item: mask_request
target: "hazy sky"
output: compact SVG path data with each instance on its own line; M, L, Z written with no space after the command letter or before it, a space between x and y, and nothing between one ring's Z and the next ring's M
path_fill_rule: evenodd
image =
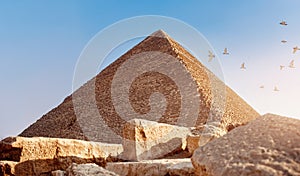
M300 0L246 0L242 1L232 0L212 0L208 1L202 0L179 1L174 0L156 1L140 1L134 0L126 1L100 0L96 1L46 0L41 1L35 0L14 1L6 0L0 0L0 80L1 84L0 99L0 137L18 134L28 126L50 110L60 104L64 98L72 92L72 82L75 65L82 50L89 40L98 32L109 25L123 19L139 15L161 15L176 18L185 22L194 27L206 37L220 57L226 83L251 105L261 114L269 112L292 117L300 117L300 52L292 55L292 48L300 44ZM294 58L297 69L279 70L279 65L287 65ZM221 55L225 46L229 48L230 56ZM242 72L239 68L242 62L246 63L247 70ZM286 20L289 25L284 27L279 25L280 20ZM272 91L275 85L279 88L279 92ZM283 39L288 40L286 44L280 43ZM259 85L264 85L265 89L260 89Z

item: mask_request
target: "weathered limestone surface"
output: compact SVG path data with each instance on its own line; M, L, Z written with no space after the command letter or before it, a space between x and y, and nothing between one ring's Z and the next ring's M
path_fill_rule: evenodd
M245 175L262 175L266 176L281 175L300 175L300 120L269 114L260 117L246 125L236 128L227 134L210 142L204 146L197 149L194 153L192 158L192 162L198 175L214 175L218 176L223 175L230 175L234 176Z
M67 139L50 138L36 137L32 138L16 137L9 137L0 142L0 160L8 160L18 162L14 167L14 173L17 175L37 175L45 173L50 173L55 170L64 170L73 163L97 163L101 165L105 165L106 160L111 160L111 158L115 157L123 151L123 147L119 144L109 144L77 140Z
M66 176L66 174L67 176L66 171L58 170L54 171L52 171L51 174L51 176Z
M163 176L167 175L174 176L193 176L194 174L194 169L191 163L190 157L185 159L166 159L152 160L148 160L137 162L126 162L108 163L105 168L113 172L123 176Z
M206 124L202 126L201 125L201 130L197 129L193 129L192 132L194 134L188 135L187 140L187 147L190 154L193 154L194 150L196 150L198 147L203 146L212 140L220 137L226 134L228 132L218 124L213 123L211 124Z
M118 175L99 166L95 164L90 163L88 164L79 164L73 163L67 170L66 175L69 176L103 176L118 176Z
M194 168L190 160L190 158L185 160L187 160L187 162L183 162L172 165L168 167L168 174L171 176L191 176L195 175L195 174Z
M123 132L123 145L124 151L121 155L121 158L125 160L135 161L148 160L153 159L162 158L167 155L185 150L186 146L186 138L188 134L191 134L190 129L184 127L180 127L172 125L139 119L133 119L128 122L125 126Z

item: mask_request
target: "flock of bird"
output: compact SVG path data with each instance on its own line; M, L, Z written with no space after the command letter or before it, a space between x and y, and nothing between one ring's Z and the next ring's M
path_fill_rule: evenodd
M215 54L211 51L209 51L208 58L208 62L210 62L215 58ZM292 68L296 68L295 65L294 60L293 60L289 63L288 67L294 69ZM298 46L294 46L296 47L293 47L293 52L291 53L295 54L298 50L299 52L300 48ZM241 70L246 70L246 68L245 63L242 63L240 67ZM281 21L279 24L283 26L287 26L288 25L286 21ZM229 55L228 49L226 47L223 52L223 55ZM274 91L280 91L277 86L274 86L273 92ZM287 66L281 65L280 65L279 68L281 70L282 70ZM281 43L287 43L287 40L281 40ZM258 88L264 89L264 85L262 85Z

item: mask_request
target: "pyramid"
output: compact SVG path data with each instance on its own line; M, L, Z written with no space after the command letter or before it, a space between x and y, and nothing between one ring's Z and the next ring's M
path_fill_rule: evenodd
M150 35L119 58L103 70L97 75L65 99L60 105L44 115L36 122L23 131L19 136L30 137L37 136L88 140L111 143L121 143L122 130L127 121L134 118L140 118L165 123L182 126L192 126L196 127L211 122L218 122L226 128L244 124L260 115L231 89L227 86L185 49L163 31L159 30Z

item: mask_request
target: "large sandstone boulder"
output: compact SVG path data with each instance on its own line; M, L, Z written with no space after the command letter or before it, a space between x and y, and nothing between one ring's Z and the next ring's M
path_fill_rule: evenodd
M194 169L191 163L190 157L185 159L168 159L150 160L146 160L138 162L126 162L108 163L105 168L113 172L123 176L163 176L167 175L172 176L193 176L194 174Z
M204 146L197 149L194 153L192 158L192 162L198 175L217 175L215 176L226 175L236 176L245 175L261 175L265 176L282 175L300 175L300 120L269 114L267 114L251 122L247 125L236 128L224 136L214 140Z
M0 160L8 160L18 162L11 171L18 175L38 175L44 173L50 173L55 170L63 170L67 169L70 164L75 163L89 163L93 162L101 165L105 165L106 160L110 160L115 157L123 151L123 147L119 144L109 144L76 140L66 139L50 138L36 137L32 138L16 137L9 137L0 142Z
M104 176L118 176L118 175L99 166L93 163L85 164L79 164L73 163L67 170L66 175L69 176Z
M186 139L187 135L191 133L189 128L184 127L180 127L172 125L139 119L133 119L128 122L125 126L123 132L123 145L124 151L121 155L121 158L125 160L137 161L153 159L162 158L167 155L185 150L186 146Z

